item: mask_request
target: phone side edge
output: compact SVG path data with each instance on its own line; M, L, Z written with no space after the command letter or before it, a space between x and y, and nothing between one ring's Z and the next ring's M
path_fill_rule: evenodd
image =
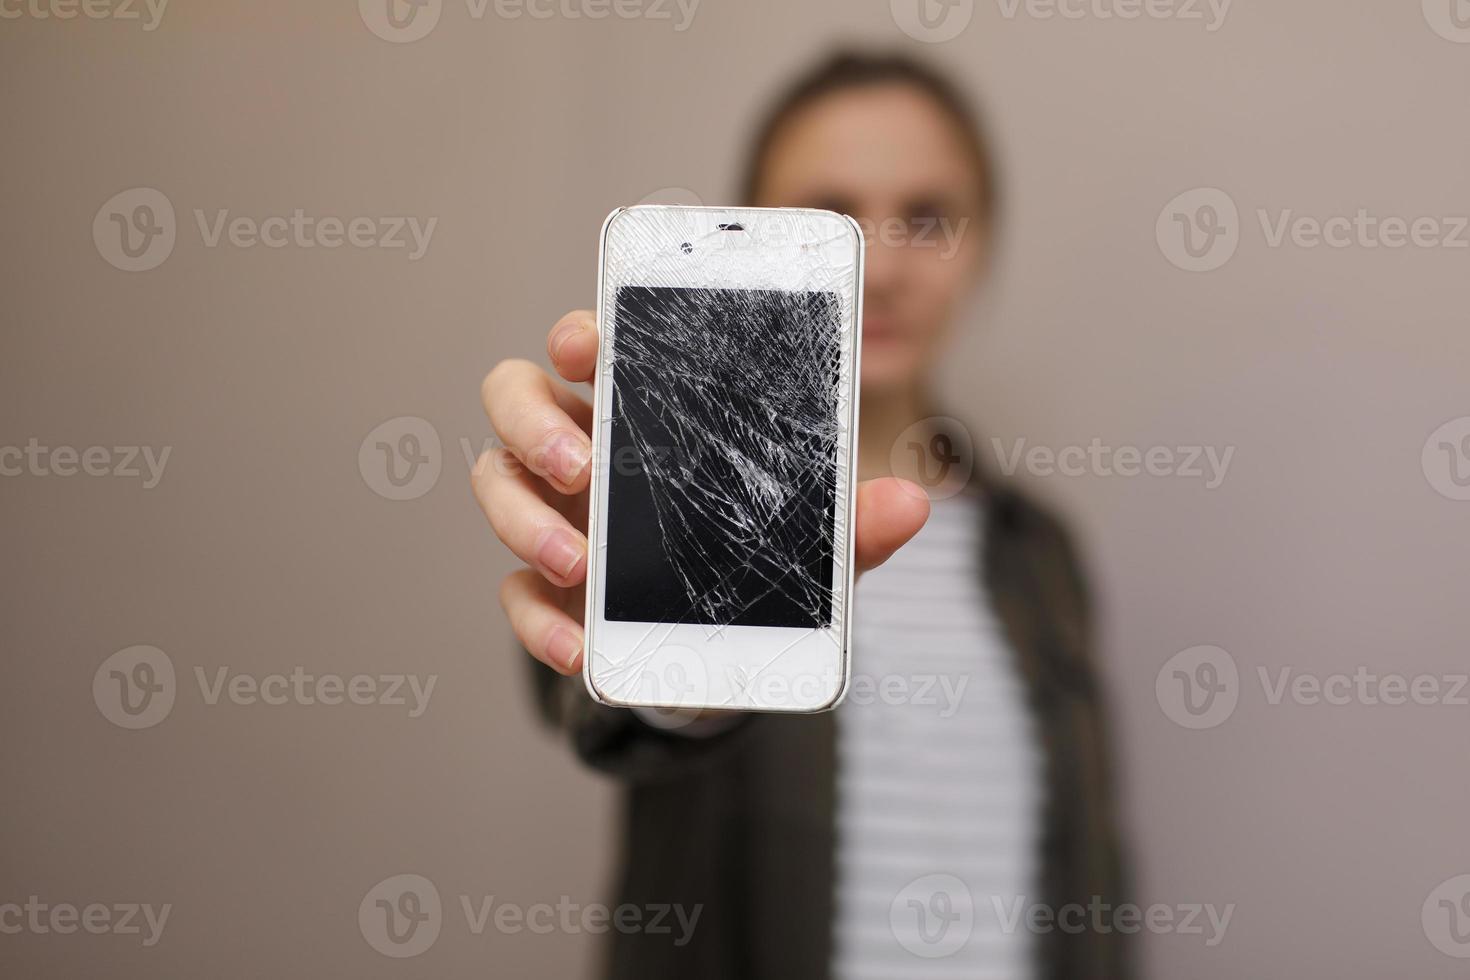
M843 593L842 654L842 682L832 699L826 704L814 709L813 713L833 711L843 703L851 687L853 604L856 574L855 569L856 507L858 468L859 409L861 385L861 349L866 243L861 227L851 215L840 214L853 233L856 246L856 272L853 285L854 295L852 318L852 348L850 360L850 401L848 427L848 464L846 506L847 511Z
M604 221L599 236L596 312L595 316L598 339L596 363L593 376L593 419L591 437L592 450L591 459L592 472L589 483L587 536L588 544L587 572L584 602L583 642L581 675L588 694L598 704L612 704L596 686L591 666L595 623L596 596L598 577L601 573L598 542L600 531L597 515L602 467L600 461L603 453L600 418L604 380L606 324L605 291L607 248L613 221L629 208L613 208Z

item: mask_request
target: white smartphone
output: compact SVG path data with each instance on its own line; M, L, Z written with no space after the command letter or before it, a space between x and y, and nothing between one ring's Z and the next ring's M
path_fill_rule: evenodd
M643 206L614 210L602 228L598 304L600 351L595 384L583 681L594 698L606 704L655 708L812 712L835 708L846 691L849 675L856 438L864 241L857 223L848 217L822 210Z

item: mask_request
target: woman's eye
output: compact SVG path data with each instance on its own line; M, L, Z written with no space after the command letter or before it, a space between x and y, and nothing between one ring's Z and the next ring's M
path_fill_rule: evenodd
M936 222L944 220L948 214L949 208L941 201L921 201L909 206L905 212L905 219L910 222Z

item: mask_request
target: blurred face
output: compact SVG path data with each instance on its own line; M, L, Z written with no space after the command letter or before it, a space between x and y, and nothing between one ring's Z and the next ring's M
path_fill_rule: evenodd
M976 164L953 120L931 98L912 86L897 83L852 89L828 95L799 110L780 127L765 160L756 203L763 206L818 207L852 215L862 226L867 243L861 381L867 394L918 388L940 353L945 334L981 270L987 230L980 225Z

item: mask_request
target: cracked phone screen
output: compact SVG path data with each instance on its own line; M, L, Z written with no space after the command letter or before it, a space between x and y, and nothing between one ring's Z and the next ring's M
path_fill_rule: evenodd
M833 291L624 285L616 290L604 604L609 621L814 628L831 626L840 413L841 301Z

